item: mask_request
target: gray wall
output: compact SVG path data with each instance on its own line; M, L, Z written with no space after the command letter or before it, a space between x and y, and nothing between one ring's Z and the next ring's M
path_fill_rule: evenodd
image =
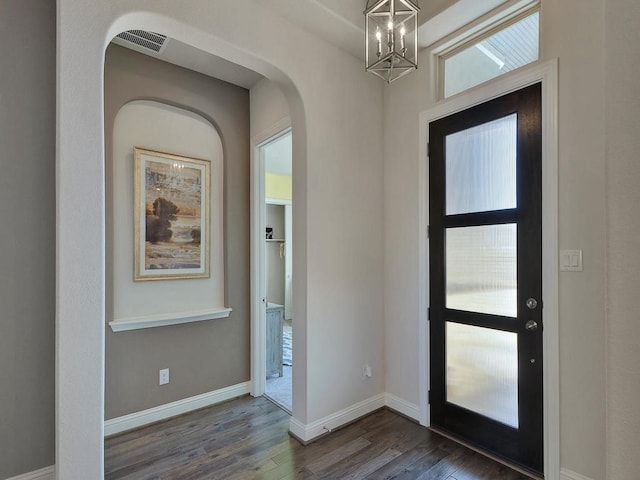
M54 388L55 290L55 0L3 0L0 4L0 169L0 302L0 478L6 478L54 464Z
M638 433L640 429L640 409L637 404L640 397L640 316L638 312L638 288L640 284L640 253L637 248L640 235L640 216L637 208L640 203L640 135L640 90L638 86L640 47L640 3L636 0L606 0L605 5L605 111L607 171L607 358L607 461L606 480L617 480L639 478L638 457Z
M112 45L107 50L105 65L105 133L107 192L107 205L111 204L112 187L110 179L114 119L121 107L130 101L144 99L158 101L196 112L211 122L217 129L221 137L224 151L224 183L225 305L234 309L229 318L182 325L114 333L106 326L106 359L105 418L109 419L250 380L250 333L249 160L249 94L248 90ZM115 213L107 209L107 320L112 318L112 287L111 268L113 257L110 226ZM158 370L162 368L171 368L171 381L167 386L158 387Z

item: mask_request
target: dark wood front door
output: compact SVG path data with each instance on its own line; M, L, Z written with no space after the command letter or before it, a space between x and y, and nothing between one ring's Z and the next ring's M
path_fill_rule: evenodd
M536 84L430 123L429 128L430 364L430 407L432 427L507 460L539 475L543 472L542 268L541 187L541 84Z

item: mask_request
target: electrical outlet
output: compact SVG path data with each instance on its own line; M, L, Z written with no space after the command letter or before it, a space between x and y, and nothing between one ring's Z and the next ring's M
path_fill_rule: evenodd
M169 369L168 368L159 370L159 385L164 385L169 383Z
M365 365L363 368L363 378L367 379L372 377L372 369L370 365Z

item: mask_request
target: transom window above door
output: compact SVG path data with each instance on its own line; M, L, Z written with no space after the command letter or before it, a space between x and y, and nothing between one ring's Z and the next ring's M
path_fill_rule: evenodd
M539 59L539 11L535 9L505 20L469 40L467 39L439 54L439 64L441 92L441 97L446 98L480 84L535 61Z

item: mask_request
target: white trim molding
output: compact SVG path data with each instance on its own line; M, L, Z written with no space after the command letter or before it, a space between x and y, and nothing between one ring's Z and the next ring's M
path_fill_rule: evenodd
M285 199L269 198L265 198L265 203L268 204L274 205L291 206L292 204L292 200Z
M242 383L184 399L112 419L108 420L104 422L104 433L105 437L130 430L209 406L228 400L248 394L250 391L250 382Z
M55 466L50 466L38 470L26 473L13 477L6 479L7 480L55 480Z
M219 307L204 310L175 313L149 315L145 316L116 319L108 323L112 330L116 332L181 324L229 317L232 308Z
M385 406L401 414L414 420L419 421L420 417L420 409L418 405L409 402L395 395L390 393L385 393Z
M563 468L562 468L560 472L560 480L593 480L590 478L585 476L567 469Z
M295 418L291 416L290 425L290 433L305 444L314 440L319 437L371 413L385 406L385 401L386 395L382 393L358 403L306 425L302 423Z
M255 134L251 139L253 147L259 147L268 143L291 131L292 123L290 116L286 115L269 127Z
M542 220L543 243L542 248L544 320L543 341L544 438L545 480L560 480L560 451L559 346L558 303L558 59L531 64L437 103L434 107L419 115L419 198L421 202L418 221L420 226L419 249L421 253L419 277L420 290L419 335L419 365L420 422L424 425L430 424L427 394L429 387L429 328L426 316L429 304L428 293L428 240L426 233L428 222L428 163L427 148L429 123L433 121L539 82L542 82L542 142L542 187L543 191Z

